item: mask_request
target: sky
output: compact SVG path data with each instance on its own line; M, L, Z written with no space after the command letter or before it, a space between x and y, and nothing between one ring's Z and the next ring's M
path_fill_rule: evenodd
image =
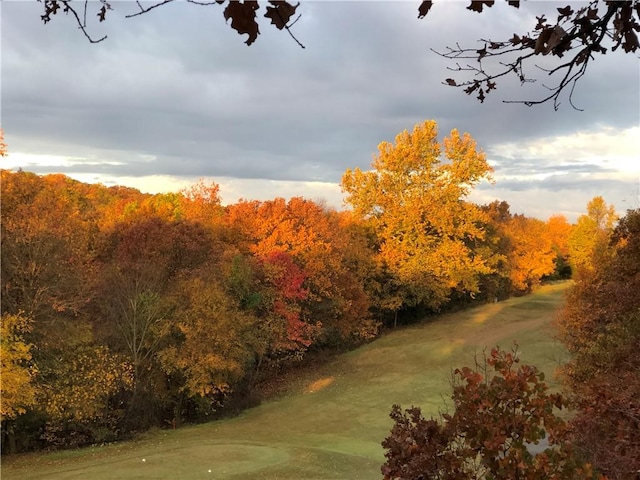
M518 11L501 1L483 15L465 9L467 2L436 2L426 18L417 19L418 1L303 1L297 11L302 15L292 30L305 48L263 18L264 6L258 11L261 35L251 47L223 20L223 7L173 3L128 20L123 15L135 12L135 2L115 2L104 23L97 23L94 10L88 13L88 29L94 37L109 36L100 44L89 44L70 17L59 13L46 26L41 22L42 4L32 0L1 1L1 123L10 152L1 167L44 173L62 173L85 182L128 185L150 193L180 190L202 178L220 184L223 203L235 203L239 198L265 200L281 197L301 196L345 209L339 183L346 168L368 169L381 141L393 142L398 133L430 118L438 122L441 138L454 128L472 135L493 166L495 182L478 184L470 199L478 203L506 200L512 211L544 219L559 212L574 222L591 198L599 194L620 211L640 207L640 62L637 55L619 52L597 57L575 89L573 100L583 111L572 109L565 95L557 112L551 103L530 107L501 101L539 99L545 92L546 74L532 66L529 71L539 82L521 85L507 80L481 104L458 89L441 84L447 77L465 78L446 69L455 65L435 53L455 44L480 49L478 39L505 40L533 29L536 15L563 5L546 2L525 2Z

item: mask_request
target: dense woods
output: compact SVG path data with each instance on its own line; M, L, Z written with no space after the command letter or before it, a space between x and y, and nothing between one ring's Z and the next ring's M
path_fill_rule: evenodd
M617 310L610 322L598 316L600 310L590 308L587 322L580 310L568 314L564 323L568 338L576 332L610 331L615 335L630 339L638 306L619 302L610 294L618 284L633 288L624 275L638 275L623 265L638 251L630 236L637 233L637 218L629 216L614 230L613 210L599 197L591 202L588 215L573 227L560 215L544 221L511 212L506 201L477 206L467 199L470 189L492 173L485 157L469 136L453 132L440 143L435 122L427 122L397 136L395 144L383 143L370 171L346 171L342 184L352 209L340 212L304 198L243 201L223 207L216 184L203 181L179 193L149 195L130 188L83 184L62 175L41 176L22 171L2 171L2 441L3 453L109 442L153 426L168 427L204 420L257 403L260 387L311 353L350 348L374 338L383 330L435 312L528 292L545 279L567 277L574 268L579 272L578 290L598 287ZM608 345L599 337L580 333L575 347L606 363L622 378L638 366L597 354ZM591 386L575 390L585 409L599 407L588 402ZM606 289L598 279L603 267L617 274ZM572 382L579 386L582 376L577 364L567 368ZM616 420L631 442L635 441L620 415ZM603 233L593 242L590 228ZM599 427L584 422L584 432Z

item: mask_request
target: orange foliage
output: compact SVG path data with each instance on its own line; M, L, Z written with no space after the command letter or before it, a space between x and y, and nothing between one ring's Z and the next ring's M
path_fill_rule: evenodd
M474 242L482 240L485 235L481 225L485 215L477 206L465 200L472 187L484 179L490 179L491 169L484 156L468 133L461 136L456 129L439 144L436 121L427 121L415 126L412 132L405 131L397 135L394 144L384 142L379 145L379 154L373 159L373 171L347 170L343 176L341 185L356 215L370 221L379 239L379 258L402 283L409 285L418 303L423 302L432 307L437 307L446 301L452 288L474 292L478 292L478 277L491 271L486 258L473 251ZM442 161L442 152L449 162Z
M568 239L571 232L572 228L564 215L552 215L547 221L547 233L554 249L563 257L567 258L569 255Z
M4 137L4 132L2 128L0 128L0 157L4 157L8 154L7 145L5 144Z

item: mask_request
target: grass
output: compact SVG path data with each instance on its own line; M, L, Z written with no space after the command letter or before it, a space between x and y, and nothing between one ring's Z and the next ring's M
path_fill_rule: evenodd
M236 418L168 431L159 430L150 432L137 441L48 454L26 454L3 459L2 478L7 479L234 479L380 479L380 467L384 460L381 442L387 435L392 423L388 416L392 404L397 403L403 406L420 405L425 414L439 414L450 394L449 380L452 368L473 364L474 354L496 345L508 348L517 339L523 361L537 365L552 379L554 371L565 355L563 347L554 340L550 325L556 308L562 301L567 284L556 284L545 287L531 295L442 316L431 322L394 331L370 344L337 357L310 372L301 373L282 396L243 413Z

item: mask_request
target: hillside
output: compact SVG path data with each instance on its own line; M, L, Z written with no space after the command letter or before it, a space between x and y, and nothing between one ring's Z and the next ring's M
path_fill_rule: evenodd
M566 356L564 348L554 340L551 325L556 307L560 305L568 283L545 286L533 294L440 317L435 321L395 331L361 348L339 356L311 373L301 375L290 385L286 394L231 419L175 430L150 432L138 441L50 454L20 455L3 459L2 476L6 479L163 479L302 479L379 478L383 455L381 444L391 425L388 415L392 403L421 405L425 413L437 414L444 406L450 390L448 381L452 367L473 364L474 353L498 344L505 348L518 341L523 361L535 364L550 375Z

